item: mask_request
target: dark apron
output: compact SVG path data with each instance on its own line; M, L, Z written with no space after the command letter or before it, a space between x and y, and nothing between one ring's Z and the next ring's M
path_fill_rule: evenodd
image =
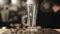
M43 28L60 28L60 12L59 11L56 13L52 12L54 11L52 9L50 13L44 13L40 11L38 11L37 20L37 26L41 26Z

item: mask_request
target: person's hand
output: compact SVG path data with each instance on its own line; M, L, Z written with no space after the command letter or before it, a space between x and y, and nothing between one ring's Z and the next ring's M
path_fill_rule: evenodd
M60 7L55 5L55 6L52 7L52 8L54 12L58 12L58 11L60 8Z

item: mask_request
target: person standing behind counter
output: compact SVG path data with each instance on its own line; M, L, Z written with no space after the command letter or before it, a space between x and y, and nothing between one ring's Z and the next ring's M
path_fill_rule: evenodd
M42 28L60 28L60 0L47 0L47 3L49 3L49 5L51 5L50 8L48 10L44 9L46 6L41 6L41 4L44 0L43 1L39 3L39 6L38 6L39 8L38 8L38 14L37 14L37 26L41 26ZM43 7L41 8L41 7ZM39 0L38 0L39 1ZM40 1L41 1L41 0Z

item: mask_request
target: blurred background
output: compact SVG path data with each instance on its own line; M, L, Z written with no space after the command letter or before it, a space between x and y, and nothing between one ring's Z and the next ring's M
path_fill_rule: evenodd
M9 34L11 33L12 34L14 33L17 34L17 33L20 34L22 30L23 34L25 34L26 32L25 32L25 29L29 26L25 26L25 25L23 25L23 23L27 23L28 20L27 20L28 17L27 17L27 5L28 3L27 3L27 0L0 0L0 29L2 29L2 30L0 30L1 31L4 32L3 34L4 34L9 31ZM37 6L36 6L37 7L37 16L36 16L37 19L36 19L36 26L38 26L38 31L37 31L38 33L34 32L35 34L60 34L60 0L33 0L36 1L36 4ZM35 3L33 5L32 4L29 10L32 11L32 8L34 6ZM55 6L57 6L57 8L54 8ZM7 30L4 30L4 29L7 29ZM55 9L57 9L56 11ZM56 28L58 28L57 30ZM39 28L39 27L41 27ZM26 3L27 3L27 4ZM57 8L58 8L58 9ZM31 14L30 14L31 15ZM32 19L32 18L31 18ZM34 30L33 30L34 31ZM5 32L4 31L5 31ZM28 33L27 33L28 34Z
M22 22L26 22L26 19L27 17L26 17L26 14L27 14L27 7L26 7L26 2L27 0L0 0L0 29L1 27L5 26L5 27L10 28L10 24L22 24ZM38 12L36 17L37 17L37 26L41 26L42 28L56 28L56 27L59 28L60 27L60 25L56 25L57 23L56 24L54 19L55 17L53 16L53 14L56 14L52 11L52 6L54 6L54 5L60 5L60 0L36 0L36 2L38 6L37 6L38 8L37 8L37 11ZM58 18L58 16L56 16ZM58 24L60 24L58 23ZM53 17L52 16L53 16ZM23 18L24 18L24 19ZM23 19L23 20L22 19ZM58 21L58 20L57 20ZM22 25L23 26L23 25Z

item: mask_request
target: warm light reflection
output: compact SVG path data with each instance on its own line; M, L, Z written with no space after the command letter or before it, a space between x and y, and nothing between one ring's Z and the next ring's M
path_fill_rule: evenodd
M4 4L4 0L0 0L0 4L4 5L2 4Z
M11 0L12 4L15 4L17 1L18 0Z

